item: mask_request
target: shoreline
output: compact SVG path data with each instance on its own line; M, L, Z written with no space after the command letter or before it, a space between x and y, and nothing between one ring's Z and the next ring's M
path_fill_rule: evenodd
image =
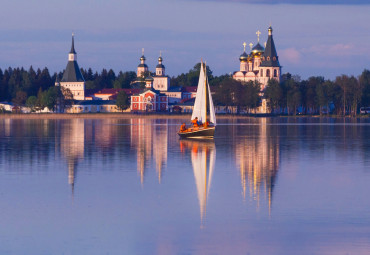
M191 114L183 114L179 115L173 114L143 114L121 113L83 113L79 114L71 113L73 114L63 113L48 113L26 114L15 114L0 114L0 119L109 119L129 119L136 118L159 119L184 119L191 118ZM268 118L274 118L278 117L283 118L352 118L359 118L361 119L370 117L367 115L359 115L355 117L347 116L346 117L334 115L326 115L322 116L318 115L298 115L294 116L278 115L240 115L222 114L220 115L216 115L218 119L230 119L253 118L259 118L263 117Z

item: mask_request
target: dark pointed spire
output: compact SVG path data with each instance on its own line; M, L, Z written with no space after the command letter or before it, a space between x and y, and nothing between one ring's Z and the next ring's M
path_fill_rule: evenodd
M280 66L276 49L273 38L272 33L272 28L271 25L268 29L268 39L266 45L265 50L262 56L262 61L261 66L270 67L280 67Z
M70 52L72 54L76 54L76 52L74 46L74 33L72 33L72 44Z

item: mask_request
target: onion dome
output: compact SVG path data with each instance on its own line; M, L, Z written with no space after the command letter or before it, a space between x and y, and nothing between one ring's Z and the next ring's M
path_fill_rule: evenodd
M163 58L162 59L161 54L158 59L158 63L156 67L157 68L163 68L164 70L165 66L162 64Z
M258 42L252 49L251 53L254 54L258 54L258 53L262 54L264 51L265 50L263 46L260 46L262 45Z
M247 61L248 57L248 56L245 51L240 55L239 60L242 61Z
M140 59L141 61L145 61L146 59L144 55L142 55Z
M149 77L145 78L145 81L154 81L154 80L151 76L147 76Z
M273 30L271 26L269 26L268 31L268 35L272 35L272 32Z

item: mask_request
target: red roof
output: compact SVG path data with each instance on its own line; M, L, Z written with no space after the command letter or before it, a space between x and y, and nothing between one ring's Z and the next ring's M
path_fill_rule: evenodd
M100 90L92 94L97 95L112 95L112 96L117 94L121 91L123 91L129 96L133 94L139 93L143 90L139 88L131 89L127 89L117 88L119 89L111 88L106 88L101 90Z

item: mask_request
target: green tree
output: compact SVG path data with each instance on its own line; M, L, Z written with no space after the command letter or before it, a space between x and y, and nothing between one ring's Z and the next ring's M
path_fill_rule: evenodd
M325 82L317 85L316 88L317 101L319 108L320 115L322 115L323 111L324 106L325 107L328 109L329 100L328 91L328 84L329 83Z
M370 70L365 69L362 73L359 78L359 83L362 88L363 88L362 91L361 106L366 107L370 106Z
M259 106L260 98L260 92L261 84L256 81L255 82L251 81L244 84L243 83L240 105L246 108L246 111L250 114L251 110Z
M36 111L40 111L44 109L46 107L44 97L45 99L44 92L42 90L41 86L38 91L36 105L35 104L35 109Z
M113 87L117 89L118 88L130 88L131 82L137 79L136 74L136 73L132 71L128 71L130 72L120 72L117 77L113 84Z
M37 101L37 97L35 96L31 96L27 99L26 104L26 106L30 108L32 110L30 111L35 111L35 109Z
M347 106L349 88L350 84L349 77L346 75L342 75L336 77L335 83L341 88L342 102L341 109L342 107L342 113L345 117L347 110L348 112L348 104Z
M239 82L235 80L231 79L226 79L220 83L215 92L214 96L214 100L216 105L223 105L226 107L226 111L228 111L230 106L235 106L241 103L242 99L242 93L241 93L243 85Z
M16 92L16 96L13 100L13 103L18 106L24 105L27 99L27 93L23 91L18 91Z
M279 82L274 79L270 79L264 92L264 95L268 101L268 104L270 108L273 113L277 110L281 108L283 104L283 90L281 84L279 84Z
M47 108L52 111L55 111L57 103L58 103L58 98L60 98L60 89L61 88L53 86L55 87L50 87L47 91L43 93L43 97L44 103Z
M121 91L117 94L116 104L119 109L123 112L123 110L127 109L130 105L129 103L129 99L126 93L123 90Z
M297 108L301 105L302 101L302 97L299 85L296 81L291 78L287 80L282 84L284 88L285 93L285 97L284 99L287 109L288 114L292 114L295 115L297 111Z

